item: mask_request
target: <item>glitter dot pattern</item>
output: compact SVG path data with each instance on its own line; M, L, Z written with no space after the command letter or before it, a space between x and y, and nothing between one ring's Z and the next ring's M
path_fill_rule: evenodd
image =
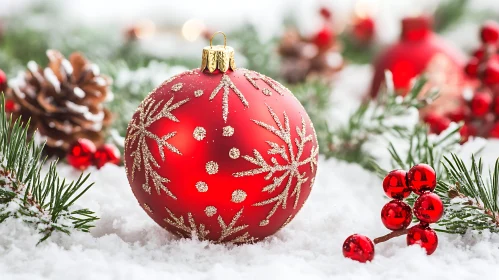
M246 199L247 195L243 190L235 190L232 194L232 196L231 201L235 203L240 203L244 201Z

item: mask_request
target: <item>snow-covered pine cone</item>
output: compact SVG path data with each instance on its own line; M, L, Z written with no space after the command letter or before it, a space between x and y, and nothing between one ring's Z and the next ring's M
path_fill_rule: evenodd
M111 122L111 113L103 106L103 102L112 99L112 93L109 88L112 82L110 78L100 74L97 65L90 63L80 52L71 54L68 61L60 52L53 50L47 50L49 62L47 67L43 68L33 61L28 62L26 73L22 74L10 83L11 88L8 94L19 104L19 108L14 114L14 118L20 117L24 121L31 119L30 129L39 131L40 135L47 141L46 152L48 156L63 156L71 144L80 138L85 138L94 142L97 146L104 143L105 129Z

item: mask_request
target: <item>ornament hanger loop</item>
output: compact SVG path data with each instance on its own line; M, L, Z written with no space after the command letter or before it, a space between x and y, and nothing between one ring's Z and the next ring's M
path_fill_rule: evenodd
M221 31L218 31L216 32L211 36L210 41L210 48L212 48L212 42L214 37L218 34L222 34L224 37L224 48L226 48L227 44L227 37L225 33Z

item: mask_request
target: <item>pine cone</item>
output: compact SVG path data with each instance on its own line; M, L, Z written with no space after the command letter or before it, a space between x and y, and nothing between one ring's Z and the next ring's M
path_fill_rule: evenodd
M47 141L45 150L48 156L64 156L67 150L72 143L81 138L85 138L93 141L98 146L104 143L104 131L111 121L111 113L101 104L113 97L109 89L112 82L110 78L100 74L98 67L85 59L81 53L72 53L68 61L60 52L48 49L47 54L49 61L48 67L42 68L33 61L28 62L28 71L13 82L9 94L21 107L14 114L15 119L19 117L25 122L29 119L31 132L37 129L42 137Z

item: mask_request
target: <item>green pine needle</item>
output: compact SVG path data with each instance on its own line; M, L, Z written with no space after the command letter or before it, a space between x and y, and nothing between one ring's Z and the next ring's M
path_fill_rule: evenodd
M68 182L57 174L56 161L50 163L45 177L40 174L47 158L41 159L43 145L37 145L33 139L27 141L29 124L22 124L18 119L14 122L5 114L4 95L0 99L0 223L12 218L20 219L36 228L42 236L39 243L50 237L53 232L57 231L69 234L76 229L87 233L93 226L93 222L98 219L91 210L75 208L74 204L93 184L87 184L89 175L79 177L76 181Z

